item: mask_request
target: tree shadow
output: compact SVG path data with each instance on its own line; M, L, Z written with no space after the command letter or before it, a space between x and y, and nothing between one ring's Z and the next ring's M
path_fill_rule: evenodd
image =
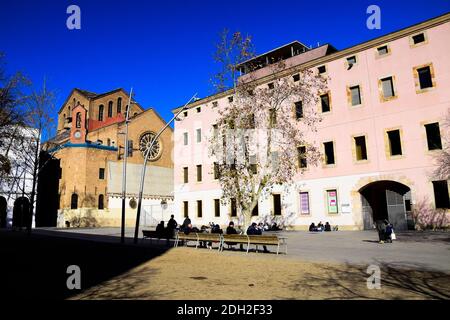
M119 244L120 238L112 237L93 236L84 234L78 238L66 235L61 231L58 236L34 233L30 235L20 232L0 231L0 255L2 259L0 266L0 296L10 299L18 298L35 299L66 299L79 294L106 281L113 279L165 253L170 248L161 246L155 247L139 245L125 244ZM79 266L81 271L81 290L69 290L66 284L68 277L67 268L72 265ZM122 280L124 290L131 290L134 281L139 281L134 276ZM152 271L148 270L149 276Z
M446 300L450 298L450 274L438 271L424 271L422 265L409 265L389 264L375 261L374 265L379 266L381 271L381 289L368 289L367 284L367 280L371 274L367 273L367 266L358 266L347 264L339 266L324 266L325 272L319 275L315 274L306 274L303 279L293 284L293 290L311 290L311 292L319 292L327 287L328 293L326 299L365 299L376 300L399 299L444 299Z

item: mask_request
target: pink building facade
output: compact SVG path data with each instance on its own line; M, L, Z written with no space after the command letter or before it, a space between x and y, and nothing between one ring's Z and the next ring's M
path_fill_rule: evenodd
M327 222L340 229L357 230L372 228L373 220L389 218L399 230L412 227L411 211L422 205L449 209L449 181L436 179L433 175L436 164L436 154L446 147L448 133L444 121L450 108L450 13L373 40L339 51L327 45L313 50L295 42L258 57L259 61L278 55L285 59L288 67L279 76L294 77L296 68L308 68L329 78L327 102L318 106L323 119L318 129L309 139L322 148L323 158L322 164L307 167L303 173L297 175L293 185L275 187L270 194L259 201L256 221L269 220L281 222L291 229L305 229L312 223ZM187 214L196 226L213 221L223 226L232 220L238 222L231 205L220 202L222 193L218 181L214 179L214 160L209 156L208 143L219 109L229 102L230 91L196 101L175 125L174 168L174 214L179 221ZM264 84L270 65L263 65L251 74Z

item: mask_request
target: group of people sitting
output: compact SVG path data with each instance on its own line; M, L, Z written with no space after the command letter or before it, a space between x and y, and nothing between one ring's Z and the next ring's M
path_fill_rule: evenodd
M326 222L324 226L321 221L320 221L317 226L313 223L309 226L309 231L312 232L324 232L338 231L338 226L336 226L332 228L328 221Z

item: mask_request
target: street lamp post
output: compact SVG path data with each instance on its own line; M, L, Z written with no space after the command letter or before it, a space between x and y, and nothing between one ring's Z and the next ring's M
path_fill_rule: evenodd
M146 166L148 159L150 153L154 145L158 140L161 135L169 126L183 111L187 109L189 104L197 99L197 94L194 95L172 118L154 137L151 142L150 145L145 152L143 167L141 171L141 175L139 193L137 212L135 229L134 238L134 243L136 244L138 243L138 239L140 220L142 205L143 190L144 186L146 170Z
M131 107L131 100L133 89L131 87L128 103L128 108L126 108L125 132L124 155L123 167L122 178L122 206L121 211L122 209L121 216L121 243L125 242L125 219L126 185L126 179L127 161L129 145L128 140L128 132L129 114Z

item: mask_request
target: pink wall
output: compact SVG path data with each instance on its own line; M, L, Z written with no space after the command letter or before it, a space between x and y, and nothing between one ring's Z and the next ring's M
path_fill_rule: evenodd
M391 53L385 57L376 58L376 47L357 53L358 64L347 70L344 57L326 64L332 103L332 111L324 116L318 133L312 138L319 143L330 140L335 140L336 167L331 168L311 167L302 178L315 179L375 172L380 173L406 175L415 182L415 191L430 196L429 177L433 164L432 152L428 151L424 126L425 122L441 122L450 107L450 61L449 57L450 47L450 22L425 31L429 43L410 48L409 36L388 43ZM188 165L190 173L190 183L184 187L186 191L198 191L218 188L217 183L213 181L212 168L212 161L208 156L207 139L218 110L210 103L202 106L202 110L199 114L192 108L187 118L175 123L175 186L183 184L182 168ZM429 92L417 94L413 74L413 68L428 63L433 64L437 86ZM399 159L387 159L385 152L384 129L401 127L403 156ZM363 164L355 164L352 153L352 144L351 135L362 134L367 135L368 161ZM378 79L393 75L395 79L394 87L398 98L388 102L380 102L378 87ZM361 85L363 104L357 107L352 107L348 104L346 86ZM195 164L203 164L203 183L195 183ZM195 143L195 132L196 128L202 128L202 144ZM189 146L183 146L183 134L186 130L189 134ZM227 103L227 97L219 100L219 106ZM443 132L441 124L441 136Z

